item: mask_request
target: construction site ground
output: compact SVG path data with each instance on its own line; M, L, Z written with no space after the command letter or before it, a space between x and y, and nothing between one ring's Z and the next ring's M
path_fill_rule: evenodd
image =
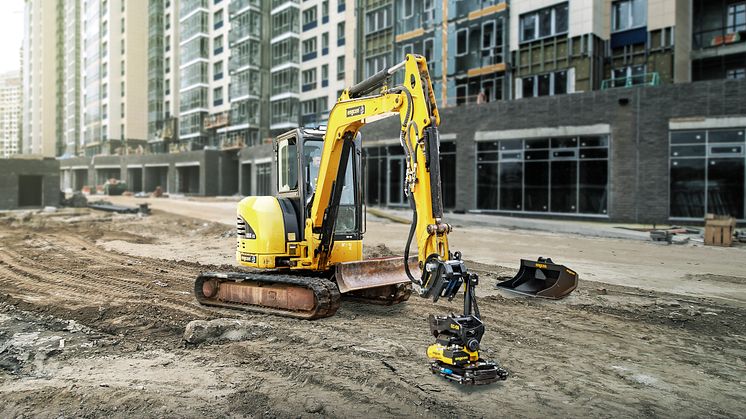
M484 357L499 361L511 374L506 382L466 389L430 374L425 349L432 342L426 315L461 311L461 301L433 303L415 296L401 305L390 307L344 302L334 318L306 321L202 307L192 297L193 280L199 272L235 270L235 199L141 199L122 197L112 201L127 204L149 202L154 209L152 216L124 215L81 209L63 209L50 213L10 212L0 215L0 417L174 417L385 417L398 416L447 417L643 416L694 417L743 417L746 413L746 275L743 270L745 247L719 248L698 244L670 245L609 235L609 224L567 222L556 228L550 223L536 221L536 229L521 220L518 228L477 215L455 215L451 248L462 251L470 268L480 274L479 305L487 331L482 343ZM565 300L555 301L507 296L493 289L497 278L515 274L520 259L547 256L580 272L580 287ZM408 226L379 216L368 216L365 256L402 254ZM184 342L185 329L192 320L209 320L205 342Z

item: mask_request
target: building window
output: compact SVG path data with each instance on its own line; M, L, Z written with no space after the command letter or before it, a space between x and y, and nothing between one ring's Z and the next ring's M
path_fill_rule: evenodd
M224 44L224 35L221 35L213 39L213 55L218 55L223 52Z
M602 215L607 214L608 188L608 159L609 139L607 135L592 136L541 138L521 140L503 140L477 143L477 209L513 212L523 212Z
M376 56L369 58L367 58L365 63L366 73L366 77L369 77L384 69L389 67L388 64L388 54L384 54Z
M488 21L483 23L482 28L482 49L489 49L494 47L496 38L495 35L495 21Z
M746 68L739 68L737 69L731 69L727 70L726 75L726 79L733 80L741 80L746 79Z
M316 88L316 68L312 69L306 70L302 72L302 91L305 92Z
M367 34L369 34L386 29L391 28L390 10L388 6L385 6L367 13L366 16L366 30Z
M171 26L171 18L169 13L166 13L164 18L164 22L165 30L169 30Z
M612 3L612 32L622 31L634 28L641 27L646 25L646 0L617 0Z
M746 162L744 149L746 145L744 141L745 128L736 129L691 131L671 131L670 139L670 217L702 220L706 213L732 216L738 219L744 219L744 179Z
M223 61L219 61L213 64L213 80L219 80L223 78L223 67L224 69Z
M339 56L337 59L337 80L344 80L345 76L345 56Z
M737 32L746 31L746 2L739 2L737 3L729 4L727 12L727 27L728 33L732 33Z
M314 28L317 26L317 8L318 7L314 6L310 8L303 11L302 15L303 27L303 32Z
M404 5L404 9L403 18L407 18L411 17L414 13L414 0L405 0L403 1Z
M531 97L558 95L568 93L568 81L569 83L568 71L564 70L545 74L527 76L521 79L521 93L520 97L526 98Z
M612 87L622 87L642 84L646 83L646 65L639 65L637 66L628 66L612 70Z
M321 5L322 13L321 11L322 17L322 24L324 24L328 23L329 19L329 1L327 0L323 0Z
M562 3L550 7L527 13L520 16L520 42L528 42L534 40L567 33L568 29L568 3Z
M456 152L456 143L453 141L442 141L440 144L440 163L441 183L443 207L447 209L453 209L456 205L457 176L456 167L457 163Z
M324 32L321 36L321 41L322 55L327 55L329 51L329 34L328 32Z
M258 196L267 196L272 195L271 163L262 163L256 165L256 182L257 192L256 190Z
M456 31L457 45L456 52L456 56L462 56L467 54L469 50L468 43L468 28L464 28Z
M337 28L337 46L343 46L345 43L345 21L338 23Z
M219 10L213 14L213 26L216 30L222 27L224 22L223 15L223 9Z
M321 66L321 87L323 88L328 86L329 80L329 68L328 64L325 64Z
M213 106L219 106L223 104L223 86L213 89Z
M302 50L303 54L302 57L302 61L307 61L313 59L317 57L317 39L318 38L314 37L303 41L302 46Z
M301 102L301 107L302 125L307 126L311 126L316 122L317 108L317 101L314 99Z

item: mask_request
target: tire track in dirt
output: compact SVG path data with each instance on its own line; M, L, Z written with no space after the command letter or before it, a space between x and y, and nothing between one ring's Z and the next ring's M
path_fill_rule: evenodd
M0 281L5 291L30 303L38 303L40 298L44 300L45 310L52 308L66 312L77 312L84 317L81 321L102 321L119 329L132 324L170 330L172 335L179 335L188 321L197 318L215 318L215 313L196 304L184 279L195 277L194 266L183 267L178 264L165 262L168 270L163 269L164 261L130 257L100 250L93 244L81 239L74 239L51 235L28 244L29 239L8 240L0 250ZM88 318L94 314L94 309L102 312L94 318ZM156 281L167 283L165 287L155 285Z

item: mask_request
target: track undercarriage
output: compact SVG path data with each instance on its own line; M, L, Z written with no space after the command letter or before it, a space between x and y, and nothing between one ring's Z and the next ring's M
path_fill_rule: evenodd
M195 282L194 295L200 304L309 320L333 316L339 307L342 299L382 305L391 305L406 301L411 293L411 284L400 284L377 287L340 294L337 284L331 279L321 276L307 276L277 272L240 272L222 273L206 272L199 275Z

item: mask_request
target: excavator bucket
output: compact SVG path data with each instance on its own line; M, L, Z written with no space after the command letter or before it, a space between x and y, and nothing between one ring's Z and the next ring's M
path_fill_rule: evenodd
M388 289L401 288L406 285L409 291L411 282L406 273L402 256L370 259L356 262L344 262L336 265L335 278L339 289L342 294L352 293L369 296L378 289ZM421 276L416 257L410 257L409 262L410 273L416 278Z
M571 293L577 286L578 282L578 274L565 266L553 263L550 258L544 258L540 257L537 261L533 261L522 259L519 271L513 278L497 283L495 287L526 295L551 299L559 299L564 297Z

